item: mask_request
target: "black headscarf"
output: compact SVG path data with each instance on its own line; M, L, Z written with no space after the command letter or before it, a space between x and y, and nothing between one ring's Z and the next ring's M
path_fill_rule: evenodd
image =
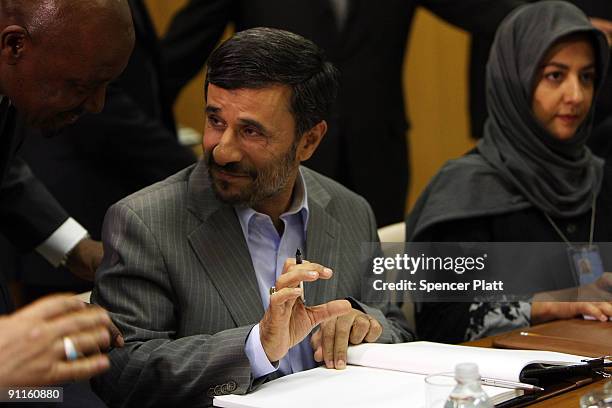
M477 147L479 155L470 155L448 162L432 180L415 205L408 220L407 236L410 241L431 225L444 221L507 213L535 206L554 217L570 217L586 213L591 207L593 196L599 193L603 177L603 161L593 156L585 144L591 130L594 102L586 118L570 140L562 141L555 138L538 122L532 111L532 98L541 62L552 45L569 35L583 33L591 39L596 57L597 89L601 86L606 70L609 50L605 35L594 28L581 10L564 1L544 1L516 8L502 23L497 32L487 67L487 100L489 116L486 122L484 136Z
M487 102L489 117L485 125L484 137L477 149L490 165L499 172L503 180L519 190L532 205L555 217L569 217L583 214L591 208L593 196L599 193L603 176L603 162L593 156L585 144L591 132L594 103L586 118L571 139L563 141L555 138L538 122L532 111L532 98L541 63L547 52L554 44L568 35L585 33L591 40L596 58L596 70L599 76L607 71L608 45L604 34L592 27L588 19L580 9L564 1L545 1L518 8L504 21L497 32L487 67ZM596 81L598 86L602 83L600 78Z

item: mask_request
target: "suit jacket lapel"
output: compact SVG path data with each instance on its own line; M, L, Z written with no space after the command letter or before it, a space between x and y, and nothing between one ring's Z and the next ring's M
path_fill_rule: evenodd
M225 303L237 326L245 326L259 321L264 313L254 270L246 242L238 220L232 207L221 203L215 196L209 181L205 164L201 160L195 168L189 180L189 196L188 209L203 222L189 234L189 240L203 267Z
M303 169L304 178L307 188L309 212L309 219L307 227L306 250L305 259L331 268L335 271L339 264L340 255L339 250L340 246L338 239L341 227L337 220L327 212L327 206L331 198L328 193L307 170ZM306 300L309 305L317 305L335 299L336 291L339 277L335 275L332 279L313 282L306 285L305 292Z

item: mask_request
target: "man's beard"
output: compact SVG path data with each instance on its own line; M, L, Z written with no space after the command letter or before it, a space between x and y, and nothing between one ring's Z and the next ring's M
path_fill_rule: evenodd
M204 154L204 158L207 165L209 178L216 196L222 202L233 205L244 205L253 207L265 200L278 194L286 188L289 181L297 166L296 161L297 142L294 142L289 150L285 155L274 161L268 166L260 170L255 169L251 166L242 164L235 162L229 163L223 166L217 164L214 160L212 153L207 151ZM231 173L248 175L252 181L236 193L229 193L230 185L227 181L216 179L213 175L213 171L218 171L221 170Z

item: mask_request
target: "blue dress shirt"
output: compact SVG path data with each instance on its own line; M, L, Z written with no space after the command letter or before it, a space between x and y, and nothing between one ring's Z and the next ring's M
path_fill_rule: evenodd
M306 187L300 170L295 184L292 203L288 210L279 217L284 224L284 229L281 236L275 228L270 217L245 206L236 206L235 210L241 225L244 236L247 243L253 265L264 310L269 307L269 288L275 285L276 281L282 273L286 259L294 257L297 248L304 250L306 238L309 210L308 212ZM316 367L309 335L303 341L291 348L286 356L279 362L278 369L282 374L289 374ZM277 370L269 361L261 344L259 333L259 323L252 328L245 345L245 352L250 362L253 378L257 378Z

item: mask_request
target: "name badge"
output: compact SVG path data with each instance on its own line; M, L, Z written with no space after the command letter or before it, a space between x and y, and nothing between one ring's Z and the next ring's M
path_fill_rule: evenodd
M580 285L586 285L594 282L601 277L604 272L603 262L597 245L580 245L567 249L571 267L576 277L578 277Z

